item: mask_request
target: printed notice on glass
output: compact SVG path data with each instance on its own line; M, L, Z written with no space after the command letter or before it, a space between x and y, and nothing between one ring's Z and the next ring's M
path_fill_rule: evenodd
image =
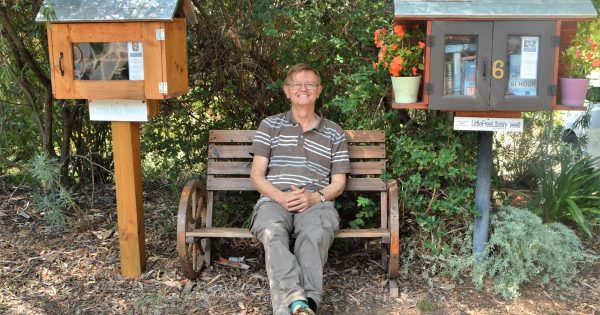
M89 113L91 121L119 121L140 122L144 122L148 121L148 111L146 102L142 100L114 99L106 99L102 100L89 100Z
M142 42L128 42L128 58L129 76L129 80L144 80L144 72L143 55L143 51Z
M475 117L454 117L454 130L471 131L498 131L521 132L523 131L523 118L497 118Z
M522 37L521 53L521 57L520 74L521 79L537 79L537 67L538 63L539 43L539 37Z

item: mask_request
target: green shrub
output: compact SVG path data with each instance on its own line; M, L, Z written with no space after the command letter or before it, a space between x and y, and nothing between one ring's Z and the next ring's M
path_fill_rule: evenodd
M350 221L349 224L352 229L366 228L370 228L374 227L374 218L378 218L380 214L380 209L376 203L372 200L363 196L359 196L356 200L356 205L359 209L354 220Z
M591 225L591 221L600 217L600 169L595 169L593 165L597 159L592 159L585 157L571 164L564 165L559 174L557 176L552 169L546 170L538 170L541 183L541 190L539 194L539 207L536 208L546 222L567 221L575 222L582 231L590 238L592 238Z
M393 124L392 121L401 121L399 114L389 114L390 127L386 134L389 146L390 172L393 178L397 178L399 182L398 186L401 228L412 233L411 238L404 242L402 252L408 254L403 259L406 271L413 258L420 258L425 267L418 269L427 270L422 275L427 278L437 273L443 266L445 258L456 250L452 239L460 237L473 218L474 212L474 194L476 133L453 132L451 121L424 111L410 112L412 118L405 124Z
M478 262L474 262L473 277L473 282L478 289L482 289L484 282L484 277L488 276L494 279L493 291L508 300L513 299L519 296L521 287L524 283L536 280L541 280L545 283L553 282L563 287L573 280L579 272L578 264L599 258L586 253L583 249L581 243L573 231L559 223L544 225L539 217L528 210L510 207L504 207L491 218L491 227L493 231L485 250L486 259Z

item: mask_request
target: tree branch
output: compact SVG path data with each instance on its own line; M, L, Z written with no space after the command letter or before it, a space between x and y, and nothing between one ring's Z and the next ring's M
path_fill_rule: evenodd
M8 18L3 12L0 12L0 25L2 25L6 33L17 49L20 55L25 61L29 66L33 72L47 89L51 89L51 82L49 78L43 72L33 57L25 47L15 31Z

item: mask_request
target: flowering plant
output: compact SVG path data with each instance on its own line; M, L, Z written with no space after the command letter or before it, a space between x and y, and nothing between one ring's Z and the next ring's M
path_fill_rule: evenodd
M577 38L571 43L572 45L563 51L561 58L561 63L565 66L568 77L575 78L585 78L595 69L600 69L600 52L598 51L596 42L590 38Z
M374 42L376 47L380 49L378 55L378 61L372 63L375 69L382 66L386 69L389 69L389 73L394 77L405 76L417 76L420 71L424 70L423 57L423 51L425 47L423 30L416 24L410 28L405 25L394 25L391 31L387 29L383 28L376 30L374 34Z

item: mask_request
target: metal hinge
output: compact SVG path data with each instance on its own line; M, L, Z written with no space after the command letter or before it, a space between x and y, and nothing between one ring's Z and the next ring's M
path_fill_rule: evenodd
M163 28L158 28L160 29L156 29L156 40L160 41L164 41L165 39L165 29Z
M551 96L556 96L557 94L557 86L553 84L549 85L548 86L548 95Z
M434 47L435 45L435 35L427 35L426 38L426 45L429 47Z
M434 90L433 85L434 84L427 82L429 83L425 83L423 87L424 91L427 95L432 95Z
M159 94L168 94L168 89L167 82L159 82Z
M560 44L560 37L556 35L553 35L551 38L551 43L552 47L558 47Z

